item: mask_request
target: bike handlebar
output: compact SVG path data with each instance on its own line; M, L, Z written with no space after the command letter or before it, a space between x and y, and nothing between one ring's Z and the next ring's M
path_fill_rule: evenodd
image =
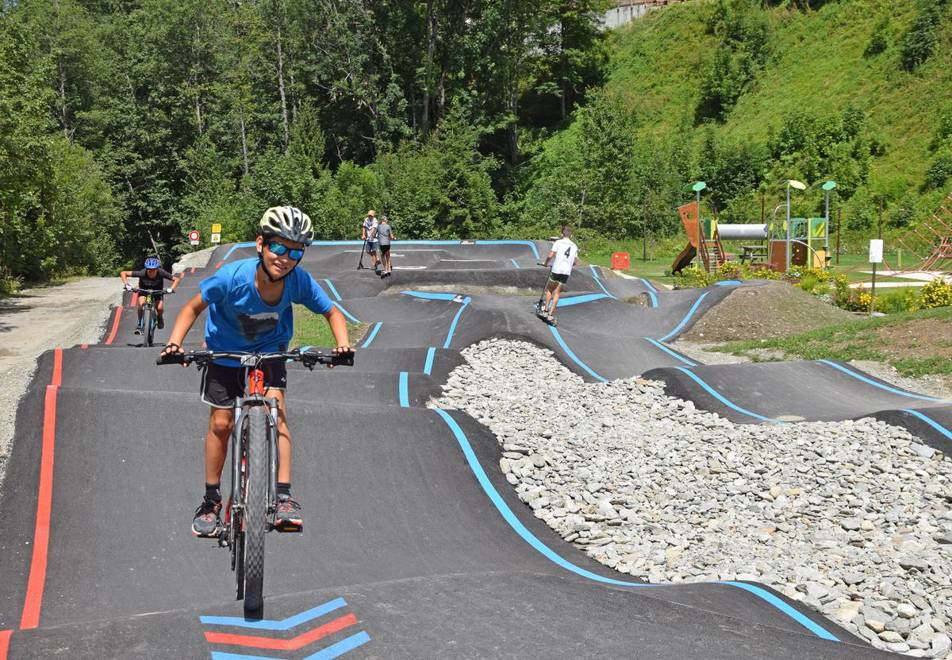
M239 360L243 366L255 367L262 362L273 360L288 360L301 362L309 369L313 369L314 365L319 363L335 366L354 366L354 351L339 354L315 351L303 351L296 349L291 351L267 353L241 352L193 351L160 355L156 360L156 365L183 364L195 363L204 366L216 359L232 359Z
M159 290L147 289L142 289L137 287L133 287L127 290L130 292L148 295L166 295L174 293L174 291L170 291L163 289Z

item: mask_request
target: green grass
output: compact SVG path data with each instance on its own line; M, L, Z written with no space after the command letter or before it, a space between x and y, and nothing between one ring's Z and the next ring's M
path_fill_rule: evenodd
M309 346L324 347L336 347L336 342L327 321L322 315L316 314L302 305L294 305L294 333L291 343L291 347ZM347 325L349 338L352 345L356 344L358 339L364 334L367 324L360 323L356 324L348 323Z
M881 337L874 331L886 327L894 328L893 335L897 334L901 326L912 321L927 319L936 319L943 322L952 322L952 308L940 308L911 312L904 312L882 317L854 320L783 338L732 342L709 349L711 350L749 356L756 361L776 359L833 360L871 360L889 363L905 376L915 377L927 374L952 374L952 360L938 357L907 357L897 353L896 346L889 339ZM784 353L785 357L765 358L757 353L762 349ZM922 342L929 342L929 337L923 337Z

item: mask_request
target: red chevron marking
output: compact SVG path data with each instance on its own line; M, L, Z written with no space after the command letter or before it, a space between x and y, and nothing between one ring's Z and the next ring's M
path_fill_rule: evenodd
M309 644L358 623L355 614L351 613L288 640L232 634L205 632L205 637L208 643L234 645L275 650L290 651L297 650Z

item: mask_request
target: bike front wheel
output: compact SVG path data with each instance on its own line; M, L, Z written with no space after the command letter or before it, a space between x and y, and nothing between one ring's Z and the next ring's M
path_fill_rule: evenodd
M147 347L152 347L154 342L154 333L153 310L147 306L144 311L143 318L143 325L145 333L145 342Z
M263 596L265 537L268 527L269 458L268 453L268 411L263 406L254 406L247 413L247 431L244 446L247 474L247 481L244 493L245 500L244 513L244 549L245 591L244 608L246 613L255 613L261 610L263 603Z

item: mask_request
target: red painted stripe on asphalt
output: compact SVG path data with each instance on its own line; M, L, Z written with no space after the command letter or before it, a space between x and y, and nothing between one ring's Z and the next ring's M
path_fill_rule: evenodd
M130 303L130 307L134 309L137 305L138 297L139 299L139 294L138 292L134 292Z
M291 639L285 640L272 638L209 632L205 632L205 638L209 643L233 645L274 650L293 651L356 624L357 620L356 616L352 613L341 617Z
M88 344L84 343L85 344L81 344L80 347L83 350L87 350L88 348Z
M7 660L9 647L9 642L13 632L12 630L2 630L0 633L0 660Z
M115 314L113 323L110 334L104 343L107 345L111 344L115 338L118 330L120 318L122 313L123 307L121 306L117 306Z
M52 378L50 385L54 387L59 387L62 382L62 348L58 347L54 350L54 361Z
M224 263L224 261L220 261L215 265L215 269L217 269L221 267Z
M39 625L40 614L47 567L52 498L57 396L58 387L62 381L62 349L58 348L54 354L54 368L51 384L47 388L45 397L40 469L33 549L30 570L20 625L21 630L35 628Z

